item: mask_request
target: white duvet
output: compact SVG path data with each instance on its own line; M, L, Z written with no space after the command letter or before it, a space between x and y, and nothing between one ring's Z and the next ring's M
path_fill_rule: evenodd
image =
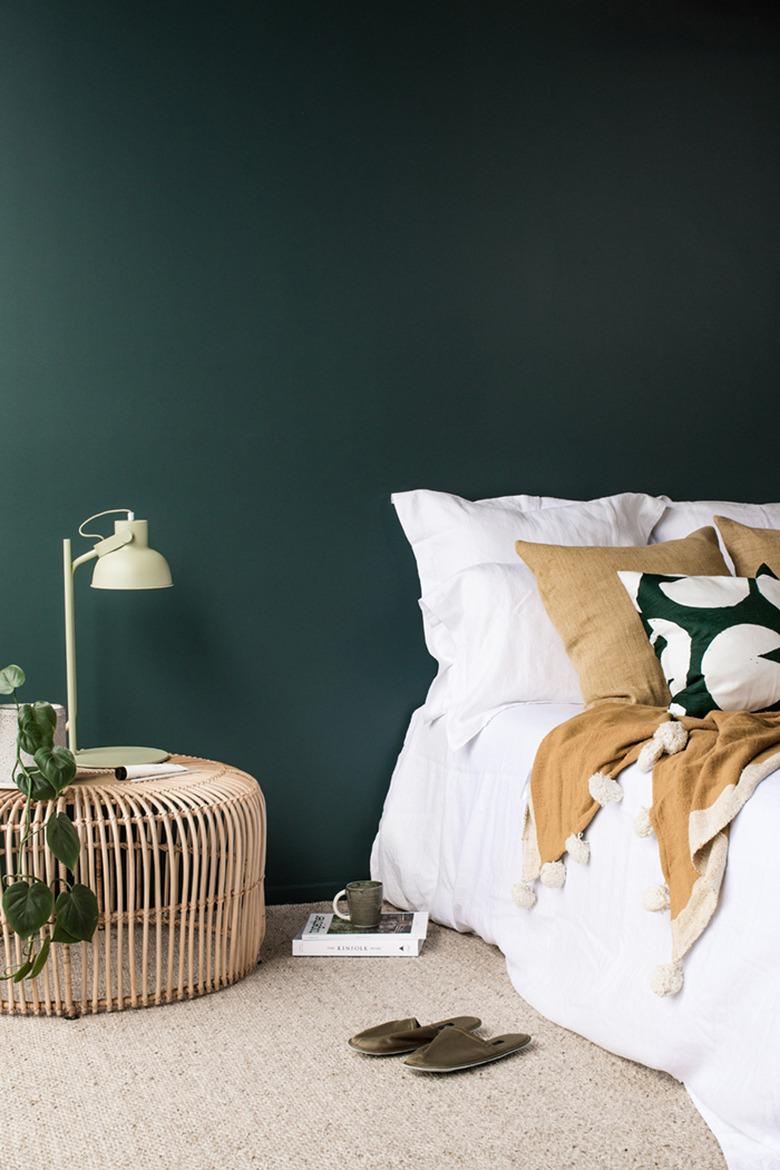
M563 890L538 887L538 901L532 912L516 908L509 892L521 873L521 818L527 780L537 746L548 730L580 710L576 706L518 705L502 711L471 743L455 751L448 747L443 718L428 725L415 713L394 773L372 855L372 876L383 880L387 898L399 907L429 910L434 919L458 930L475 932L504 951L511 980L519 993L545 1016L616 1053L670 1073L681 1080L720 1143L730 1170L780 1170L780 771L763 781L732 827L729 860L720 906L711 924L685 960L685 987L677 997L659 1000L649 988L654 966L671 959L668 915L650 913L641 906L644 889L661 881L655 837L639 838L632 829L638 807L651 805L651 777L632 767L622 774L624 801L601 810L586 834L592 849L588 867L569 863Z

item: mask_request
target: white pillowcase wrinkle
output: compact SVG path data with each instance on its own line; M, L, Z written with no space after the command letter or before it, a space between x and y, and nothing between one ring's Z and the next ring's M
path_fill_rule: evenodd
M430 685L423 709L426 722L431 722L445 714L448 708L449 683L450 669L455 660L457 651L452 635L443 622L420 600L419 604L423 615L423 624L426 647L429 653L439 664L437 673Z

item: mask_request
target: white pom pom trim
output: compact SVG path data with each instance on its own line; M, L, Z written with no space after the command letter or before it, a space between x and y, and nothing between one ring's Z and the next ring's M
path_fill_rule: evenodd
M671 720L661 724L656 730L654 736L661 744L665 752L669 755L676 754L684 749L688 740L688 732L681 723Z
M566 871L564 863L560 860L546 863L541 867L540 880L544 886L554 888L561 888L565 884L566 876Z
M581 835L575 835L571 834L566 840L565 845L567 852L575 862L583 865L588 864L590 857L590 846L588 842L583 839Z
M649 773L664 753L671 755L676 754L685 748L688 738L688 733L681 723L674 720L667 720L657 727L652 738L645 743L640 751L637 761L637 765L640 771Z
M662 755L664 750L662 745L656 738L652 738L643 745L637 760L637 767L644 773L651 772L653 768Z
M657 886L652 886L646 889L643 895L643 904L645 909L652 912L661 912L670 908L670 898L668 886L665 883Z
M658 966L653 974L651 981L651 986L654 993L661 997L671 996L676 994L682 989L684 978L682 964L678 963L663 964Z
M589 793L594 800L602 806L612 803L620 802L623 798L623 790L619 783L603 773L598 772L591 776L588 782Z
M529 882L519 882L512 887L511 893L513 901L518 907L529 910L533 908L537 900L537 896L532 884Z
M654 832L648 809L641 807L634 820L634 829L637 835L642 838L653 836Z

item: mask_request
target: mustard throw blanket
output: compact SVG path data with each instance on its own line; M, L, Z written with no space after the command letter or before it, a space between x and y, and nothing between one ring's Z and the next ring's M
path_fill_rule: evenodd
M565 879L564 853L579 863L588 863L590 851L583 834L601 806L623 799L618 775L633 762L653 774L653 804L639 815L634 829L642 836L656 835L664 884L645 895L646 909L671 911L672 961L657 968L652 985L658 995L676 994L683 984L681 960L706 927L716 908L727 858L729 825L763 778L780 766L780 713L712 712L705 718L671 719L663 708L615 703L599 705L572 718L549 733L540 746L533 766L529 799L523 822L523 880L512 891L517 905L530 909L537 899L532 885L538 877L547 886L563 886Z

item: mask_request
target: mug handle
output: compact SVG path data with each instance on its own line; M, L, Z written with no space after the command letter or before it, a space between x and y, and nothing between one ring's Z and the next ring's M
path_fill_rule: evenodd
M338 908L338 903L342 897L346 897L347 892L345 887L335 897L332 904L333 910L336 916L345 921L351 921L349 914L343 914Z

